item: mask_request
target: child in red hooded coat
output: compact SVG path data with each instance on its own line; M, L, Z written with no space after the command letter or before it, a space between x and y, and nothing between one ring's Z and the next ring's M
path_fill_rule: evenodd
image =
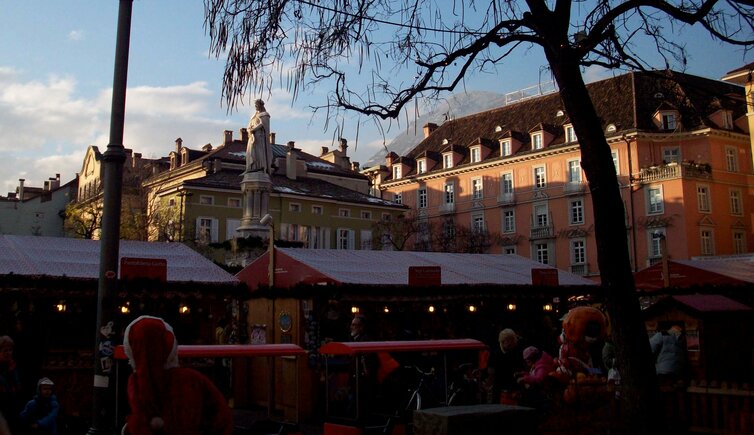
M224 397L208 378L195 370L178 367L177 342L171 326L158 317L141 316L128 325L125 331L124 350L134 371L128 382L128 397L131 413L127 418L126 431L133 435L162 434L190 435L209 434L231 434L233 430L233 421L232 414Z

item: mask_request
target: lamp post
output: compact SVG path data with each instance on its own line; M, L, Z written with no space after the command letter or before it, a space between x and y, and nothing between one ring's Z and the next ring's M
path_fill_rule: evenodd
M260 224L269 226L268 256L269 265L268 272L269 287L271 288L274 287L274 273L275 269L274 260L274 222L272 216L269 214L265 214L260 220Z
M126 158L123 141L130 33L133 0L120 0L119 5L112 98L109 143L102 159L103 189L103 210L100 251L100 262L97 301L97 322L95 334L92 425L87 434L113 433L113 414L115 392L113 350L118 329L115 325L115 298L118 286L118 273L120 222L122 191L123 165Z
M178 194L180 199L179 212L179 228L178 241L180 242L184 241L184 235L183 230L184 226L183 222L184 212L183 214L184 206L184 198L191 197L193 193L181 190Z

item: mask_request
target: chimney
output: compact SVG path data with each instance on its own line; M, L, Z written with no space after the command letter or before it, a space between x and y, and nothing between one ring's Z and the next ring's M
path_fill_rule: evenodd
M225 130L224 132L224 136L223 145L227 145L231 143L233 139L233 131L231 130Z
M320 157L323 156L329 152L329 148L324 146L321 147L321 152Z
M343 154L345 156L347 152L347 147L348 147L347 143L347 139L343 138L339 138L339 148L340 150Z
M355 172L359 172L360 168L360 163L358 162L351 162L351 170Z
M49 181L49 188L48 190L52 191L57 189L60 185L60 181L59 176L56 178L50 178Z
M175 140L175 150L177 154L179 154L182 147L182 140L180 137Z
M18 199L22 201L23 201L24 197L24 185L25 179L21 178L20 180L19 178L18 196Z
M433 132L438 128L437 124L433 123L426 123L423 128L424 138L426 138Z
M246 143L248 142L248 130L245 128L241 128L240 131L241 142Z
M213 151L212 150L213 148L210 142L202 147L202 151L207 152Z
M213 173L219 173L222 169L222 163L221 159L218 158L213 160Z
M134 153L132 163L133 161L133 168L137 168L139 163L142 156L142 153ZM56 175L59 179L59 174L57 174Z
M297 160L295 151L295 143L292 141L288 141L288 150L286 154L286 177L292 180L296 180L297 176Z
M271 145L274 144L275 144L276 134L274 132L270 132L269 135L269 141Z

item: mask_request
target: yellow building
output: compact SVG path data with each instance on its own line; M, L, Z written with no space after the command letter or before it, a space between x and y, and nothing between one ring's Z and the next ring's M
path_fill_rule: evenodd
M585 276L599 276L591 195L580 165L580 150L578 141L558 94L554 93L509 104L504 107L425 127L425 138L405 156L389 154L384 165L363 170L381 197L410 206L423 230L413 238L413 249L517 254ZM753 244L752 225L754 175L750 142L751 114L747 123L743 89L736 85L669 71L663 72L631 73L590 84L588 88L610 146L626 213L626 229L634 271L660 261L662 240L667 240L668 254L673 259L749 252Z

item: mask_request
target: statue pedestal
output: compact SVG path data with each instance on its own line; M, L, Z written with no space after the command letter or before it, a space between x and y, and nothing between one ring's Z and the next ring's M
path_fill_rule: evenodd
M266 173L262 171L244 172L242 180L240 184L244 199L243 217L237 230L239 237L257 236L265 239L269 237L270 229L269 225L260 224L260 219L268 213L269 197L272 185L270 176Z

